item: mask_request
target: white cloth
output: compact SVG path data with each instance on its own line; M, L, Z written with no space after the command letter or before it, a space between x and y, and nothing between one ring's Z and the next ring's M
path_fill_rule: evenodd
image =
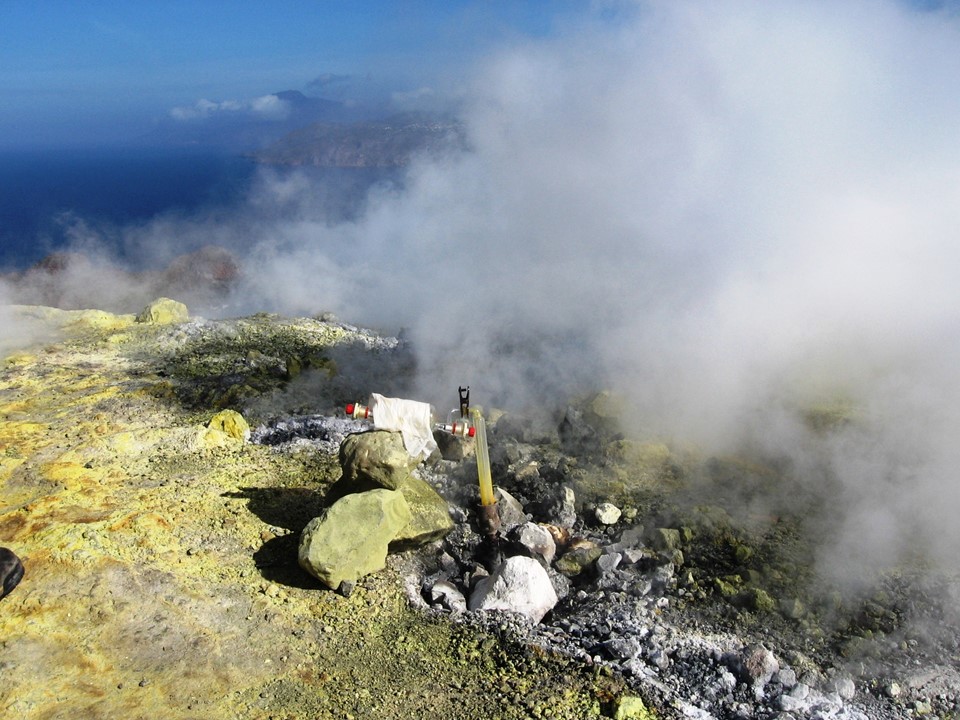
M390 398L374 393L370 397L369 405L375 428L383 430L397 431L401 433L405 447L411 456L426 458L438 447L433 435L431 406L426 403L406 399Z

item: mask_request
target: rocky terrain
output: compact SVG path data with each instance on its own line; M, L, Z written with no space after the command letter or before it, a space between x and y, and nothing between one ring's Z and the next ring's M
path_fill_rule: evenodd
M343 405L374 391L403 398L415 359L403 342L335 321L263 315L215 322L191 317L180 303L162 302L137 315L21 306L11 311L19 327L28 322L43 340L7 352L0 377L0 543L22 558L25 576L0 603L0 706L9 717L330 718L671 718L952 718L960 713L960 642L957 579L932 571L921 561L891 568L853 595L820 585L809 559L825 498L791 495L791 504L759 517L750 514L744 496L777 493L791 476L771 458L701 456L694 450L622 437L608 397L571 398L547 424L488 408L490 457L503 527L496 539L485 538L477 520L477 471L470 440L448 440L411 474L446 501L450 523L441 537L422 535L413 546L392 546L382 568L346 583L322 582L300 567L301 531L330 507L349 471L340 446L370 425L343 418ZM532 616L521 603L507 610L476 610L508 557L549 579L550 607ZM814 417L829 431L829 412Z

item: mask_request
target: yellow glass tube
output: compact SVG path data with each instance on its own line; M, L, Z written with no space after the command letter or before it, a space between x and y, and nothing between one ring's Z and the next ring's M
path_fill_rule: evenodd
M479 479L480 501L483 506L493 505L495 500L490 469L489 457L484 418L478 409L474 408L471 413L476 430L475 437L476 453Z

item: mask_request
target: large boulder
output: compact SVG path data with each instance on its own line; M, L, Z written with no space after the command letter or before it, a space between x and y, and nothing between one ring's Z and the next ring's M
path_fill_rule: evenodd
M136 317L137 323L162 324L169 324L188 321L189 313L185 304L168 298L160 298L147 305Z
M422 544L443 538L453 529L454 524L450 516L447 502L425 481L413 475L408 475L399 485L397 489L405 499L411 515L410 521L398 532L393 542L397 545L403 547Z
M471 594L468 607L472 610L506 611L524 615L533 623L537 623L558 603L558 597L547 572L535 559L523 556L515 556L508 559L497 568L493 574L479 581Z
M338 493L357 492L375 488L396 489L419 464L419 459L411 457L404 445L402 437L399 433L387 431L372 431L349 435L340 446L339 459L343 474L341 487Z
M299 564L309 573L332 589L337 589L343 581L354 582L360 577L384 568L389 544L410 521L412 516L402 493L394 490L379 489L345 496L332 505L320 516L311 520L302 532L299 548Z
M219 431L234 439L243 442L250 440L251 432L249 425L242 415L236 411L227 409L219 412L212 417L207 426L208 429Z

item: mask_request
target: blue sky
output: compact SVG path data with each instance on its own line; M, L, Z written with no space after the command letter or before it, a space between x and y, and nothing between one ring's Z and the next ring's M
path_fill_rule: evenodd
M344 100L431 88L440 93L455 91L475 61L499 45L554 35L575 29L591 16L617 21L623 9L645 5L637 0L272 0L173 0L166 2L135 2L128 0L0 0L0 147L127 142L142 136L179 109L188 114L200 101L242 107L273 92L289 89ZM898 0L926 10L956 7L957 0ZM339 80L326 86L317 81L324 78Z
M323 87L312 81L324 77L363 78L362 87L354 83L353 92L411 91L426 85L453 85L477 55L498 43L551 33L556 21L585 4L539 0L448 0L272 1L188 1L157 2L50 0L1 0L0 11L0 145L71 142L100 142L136 135L177 107L188 107L203 99L215 102L243 101L290 88L316 95L347 92L343 84Z

